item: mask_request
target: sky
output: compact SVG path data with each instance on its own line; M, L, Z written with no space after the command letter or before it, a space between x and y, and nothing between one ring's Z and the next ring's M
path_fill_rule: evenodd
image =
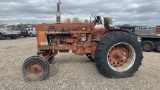
M140 25L160 25L160 0L61 0L61 22L64 22L66 18L78 18L82 20L86 19L90 20L91 14L95 15L99 15L105 17L111 17L113 21L113 24L117 25L121 24ZM35 23L33 24L40 23L54 23L56 22L56 18L57 4L58 0L0 0L0 24L12 24L25 23L23 24L30 23Z

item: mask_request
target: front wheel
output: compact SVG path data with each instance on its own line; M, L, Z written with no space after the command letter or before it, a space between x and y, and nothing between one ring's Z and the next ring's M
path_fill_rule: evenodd
M28 58L27 58L23 64L22 68L23 74L28 80L39 80L37 81L45 79L49 73L49 64L46 60L41 57L37 56L33 56Z
M138 69L141 64L142 60L143 57L141 48L139 42L135 39L129 34L125 32L114 32L107 35L103 38L102 39L98 44L96 48L94 56L95 56L95 59L96 65L99 70L103 75L107 77L122 78L128 77L133 75Z

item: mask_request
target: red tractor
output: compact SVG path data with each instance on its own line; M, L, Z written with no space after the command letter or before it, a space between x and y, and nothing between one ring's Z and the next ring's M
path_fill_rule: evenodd
M68 53L70 50L77 55L85 55L93 61L95 62L98 69L104 76L108 77L119 78L123 78L132 76L138 69L141 64L143 58L142 51L141 47L137 39L133 38L133 35L129 32L125 30L121 29L111 29L109 28L109 24L107 19L99 16L96 16L94 21L89 24L88 25L80 23L65 23L43 24L39 24L35 26L36 28L37 43L38 49L37 56L33 56L26 59L23 64L22 68L24 76L28 79L31 80L42 80L46 78L49 73L49 64L54 60L54 56L61 52L65 53L64 52Z

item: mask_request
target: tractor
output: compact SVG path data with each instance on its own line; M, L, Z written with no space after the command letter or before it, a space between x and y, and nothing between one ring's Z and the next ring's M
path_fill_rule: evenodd
M38 50L36 56L32 56L26 59L23 64L22 67L22 71L24 76L29 80L43 80L48 76L50 68L49 70L49 64L51 64L54 59L54 56L61 52L64 53L69 53L69 51L71 51L77 55L85 55L91 60L95 62L96 64L97 69L99 70L101 74L107 77L116 78L123 78L132 76L138 70L143 58L141 46L140 44L132 33L124 29L118 29L110 28L109 22L108 19L100 16L94 16L94 21L90 20L90 24L76 23L61 23L60 20L60 4L61 4L60 0L57 4L57 22L52 24L39 24L35 25L36 30L37 46Z
M65 53L69 53L69 51L71 51L77 55L85 55L90 59L95 62L96 66L100 73L106 77L115 78L123 78L132 76L138 70L143 58L142 51L140 44L137 40L138 39L133 38L133 34L123 29L114 29L109 27L109 24L108 19L100 16L95 16L93 21L88 24L78 23L63 23L43 24L39 24L35 25L36 29L37 46L38 50L36 56L32 56L26 59L23 64L22 67L22 71L24 76L29 80L43 80L48 76L50 68L49 65L54 60L54 56L61 52Z

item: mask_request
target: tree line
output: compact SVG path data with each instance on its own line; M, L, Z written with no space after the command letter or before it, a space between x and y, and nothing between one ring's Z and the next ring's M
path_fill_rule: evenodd
M81 20L80 19L76 17L77 18L71 18L73 19L69 18L67 18L66 17L65 22L69 22L67 23L71 22L76 23L80 23L89 24L90 22L91 21L87 19ZM109 24L113 24L112 18L108 17L104 17L107 18L109 20Z

